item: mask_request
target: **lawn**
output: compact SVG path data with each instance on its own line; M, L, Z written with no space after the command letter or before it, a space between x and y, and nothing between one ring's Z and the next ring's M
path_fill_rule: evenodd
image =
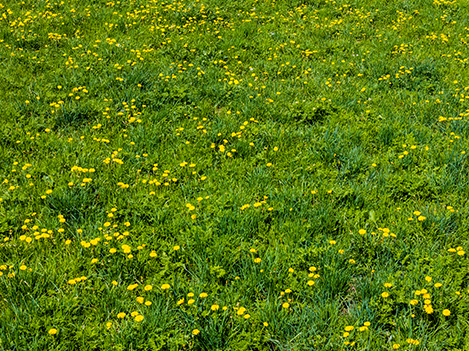
M462 0L287 0L191 0L170 1L148 0L0 0L0 350L257 350L469 350L469 222L469 125L469 2Z

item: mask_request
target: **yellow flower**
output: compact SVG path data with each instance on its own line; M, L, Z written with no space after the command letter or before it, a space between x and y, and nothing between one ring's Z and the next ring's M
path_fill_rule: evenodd
M380 295L384 298L385 298L389 297L389 293L388 292L384 292Z
M192 332L193 335L198 335L200 332L200 330L196 329L195 328Z
M430 276L426 276L425 279L427 282L431 282L432 278Z
M400 345L398 344L393 344L393 349L395 350L399 349Z
M349 332L354 330L354 326L346 326L344 329L344 330Z
M190 305L194 303L196 301L193 299L189 299L188 301L188 305Z
M286 302L282 304L282 307L286 309L290 307L290 304Z
M362 229L360 229L359 232L360 235L362 235L366 234L366 230Z
M451 312L449 309L444 309L442 313L443 313L444 316L450 316Z
M162 290L166 290L170 288L170 285L168 284L163 284L161 287Z
M267 327L269 324L266 322L263 323L264 327Z
M199 297L204 298L208 296L208 294L203 292L203 293L200 294Z
M52 328L47 332L51 335L55 335L57 333L57 329L53 328Z
M213 311L217 311L219 309L219 305L215 304L211 306L211 310Z
M144 302L144 298L142 297L137 297L136 299L138 303L142 304Z
M150 285L146 285L144 288L145 291L149 291L152 290L152 286Z
M180 249L180 247L181 246L177 245L173 247L173 250L176 251Z
M138 287L138 284L132 284L128 286L127 289L128 290L130 291L133 290Z
M156 251L151 251L150 256L151 257L156 257L157 256Z
M243 318L248 319L250 318L250 315L249 314L245 314L243 317Z
M416 305L418 304L418 300L414 299L413 298L410 302L410 304L415 306Z
M121 319L125 318L126 314L127 313L122 312L117 314L117 318Z
M256 263L260 263L262 261L261 258L257 257L259 258L254 259L255 264Z
M238 315L243 315L245 313L246 309L244 307L240 307L237 312Z
M135 319L133 319L137 322L141 322L144 318L144 316L139 314L140 315L135 316Z
M106 324L106 328L109 329L112 327L112 322L107 322Z

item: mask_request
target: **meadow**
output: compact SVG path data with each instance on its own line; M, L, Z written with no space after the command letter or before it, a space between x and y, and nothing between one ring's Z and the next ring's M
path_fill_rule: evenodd
M178 0L28 0L0 0L0 350L454 350L469 350L469 261L465 252L469 244L469 169L466 151L469 146L469 2L462 0Z

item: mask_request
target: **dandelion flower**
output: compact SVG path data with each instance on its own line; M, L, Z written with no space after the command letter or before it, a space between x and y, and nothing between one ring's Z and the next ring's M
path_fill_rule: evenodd
M144 317L145 316L138 314L140 315L135 316L134 320L137 322L139 322L143 321Z

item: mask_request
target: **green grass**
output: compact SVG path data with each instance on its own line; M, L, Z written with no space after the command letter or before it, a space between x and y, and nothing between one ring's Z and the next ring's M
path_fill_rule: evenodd
M465 252L469 244L469 179L467 158L469 102L469 3L463 0L319 1L240 1L206 0L164 2L155 0L113 1L92 0L24 1L0 0L0 182L0 350L467 350L469 346L469 261Z

